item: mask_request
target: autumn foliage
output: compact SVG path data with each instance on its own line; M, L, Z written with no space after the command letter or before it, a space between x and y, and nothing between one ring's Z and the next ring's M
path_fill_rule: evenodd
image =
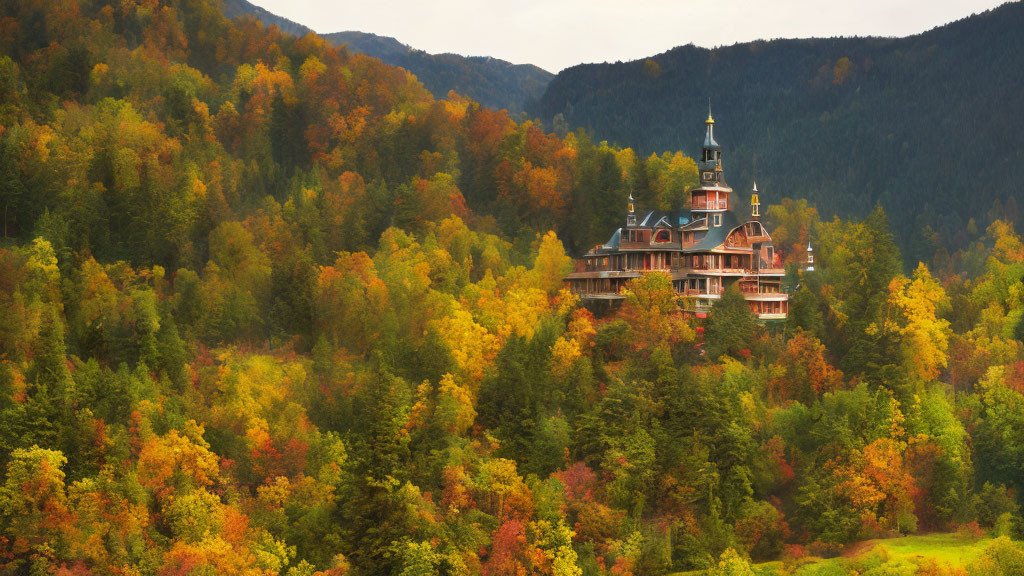
M784 201L766 213L781 224L778 246L790 267L793 311L786 325L757 324L743 298L731 290L706 320L684 316L667 275L655 272L633 280L611 311L588 306L562 285L575 255L620 227L629 190L648 207L681 208L695 176L693 161L677 151L640 158L631 150L590 142L583 131L559 137L458 96L436 101L408 73L311 37L293 38L250 19L228 20L207 0L100 3L11 1L0 6L0 195L4 213L0 274L0 572L6 574L288 575L455 574L641 575L707 569L717 574L749 573L748 559L793 558L860 539L969 525L1013 532L1024 487L1024 344L1024 244L1010 225L996 220L971 248L906 275L880 210L866 220L821 222L807 203ZM814 235L821 263L815 273L798 272L793 248Z

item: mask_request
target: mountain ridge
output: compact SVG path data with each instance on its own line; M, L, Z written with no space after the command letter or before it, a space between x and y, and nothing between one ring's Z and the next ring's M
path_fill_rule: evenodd
M308 27L283 17L277 15L259 6L244 0L220 0L223 8L224 15L230 18L234 18L245 15L253 16L262 22L267 26L274 25L285 32L299 37L316 32Z
M634 62L576 65L557 74L530 113L550 124L560 115L569 126L581 126L596 137L648 153L680 149L692 156L697 153L710 96L718 123L716 134L726 150L725 169L736 189L746 189L755 178L769 197L804 197L826 214L865 216L878 203L893 216L901 244L911 258L928 258L938 246L928 236L935 230L952 237L970 221L1004 211L1017 218L1015 193L1024 177L1024 121L1019 113L1024 77L1024 42L1017 31L1024 23L1024 4L1013 3L915 35L901 38L832 38L759 41L709 49L686 45Z
M489 56L467 56L451 53L432 54L405 44L395 38L359 31L341 31L319 35L335 45L345 45L349 51L381 59L388 64L401 67L413 73L436 98L444 98L451 90L469 97L484 106L495 110L506 109L513 114L521 113L526 105L538 99L554 74L532 64L516 64ZM246 0L222 0L225 14L232 18L244 15L253 16L268 26L275 25L285 32L299 36L315 32L310 28L274 14Z

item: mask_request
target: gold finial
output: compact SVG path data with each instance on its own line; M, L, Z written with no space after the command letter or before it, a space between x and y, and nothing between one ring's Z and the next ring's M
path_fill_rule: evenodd
M708 117L706 121L706 124L711 124L712 126L715 122L712 116L711 105L710 97L709 96L708 103Z

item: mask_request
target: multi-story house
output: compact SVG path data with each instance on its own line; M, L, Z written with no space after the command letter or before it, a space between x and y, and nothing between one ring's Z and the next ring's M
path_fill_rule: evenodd
M626 226L615 231L607 242L592 249L575 261L574 271L565 279L569 289L587 301L613 301L622 299L622 290L628 281L650 271L662 271L669 274L685 309L702 316L731 284L736 284L754 313L761 319L784 319L788 312L788 295L780 289L784 272L779 255L775 251L770 235L760 221L760 206L756 182L752 188L749 219L741 223L733 208L733 190L726 184L722 167L722 148L714 139L714 120L709 113L701 157L698 163L699 184L690 191L689 213L650 211L639 219L631 195L627 209Z

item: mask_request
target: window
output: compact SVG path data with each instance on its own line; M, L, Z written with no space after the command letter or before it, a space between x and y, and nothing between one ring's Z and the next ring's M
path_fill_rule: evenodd
M713 222L715 227L721 226L721 214L719 213L715 213L713 217Z
M655 232L654 237L654 242L659 243L666 243L671 242L671 232L666 229L662 229Z

